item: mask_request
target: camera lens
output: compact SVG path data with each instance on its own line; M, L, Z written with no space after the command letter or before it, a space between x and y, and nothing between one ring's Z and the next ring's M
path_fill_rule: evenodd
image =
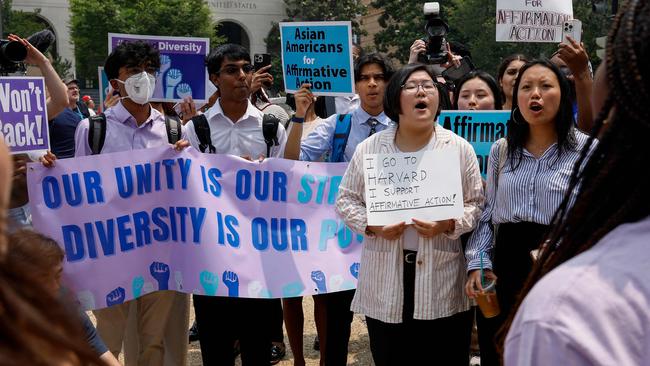
M27 49L23 44L19 42L12 41L5 44L1 46L1 51L4 57L8 60L14 62L21 62L26 58L27 54Z

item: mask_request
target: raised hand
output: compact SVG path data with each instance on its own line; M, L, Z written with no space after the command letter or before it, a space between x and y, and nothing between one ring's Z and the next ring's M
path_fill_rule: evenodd
M350 267L350 271L352 275L355 279L358 279L360 264L361 263L355 262Z
M132 289L133 297L136 298L140 297L142 295L142 291L144 283L144 279L142 276L138 276L133 279L132 284Z
M168 284L170 276L170 269L168 265L164 263L160 262L153 262L150 266L150 273L153 278L158 282L158 290L169 290Z
M283 286L282 291L282 297L294 297L299 296L303 293L304 289L303 283L299 282L293 282Z
M426 43L421 39L416 39L410 47L410 51L408 63L410 64L417 63L419 54L424 53L426 50Z
M214 273L205 270L200 273L200 282L204 290L205 295L215 296L218 288L218 275Z
M400 222L400 223L382 226L368 226L367 230L378 236L383 238L387 240L395 240L399 238L402 234L406 227L406 222Z
M295 116L299 118L305 118L307 111L312 103L315 102L316 98L312 93L310 89L311 85L312 84L306 83L301 85L301 88L294 94L294 98L296 106L296 111Z
M109 292L106 296L106 304L108 307L124 303L126 295L126 292L124 288L120 287L119 287Z
M163 97L164 79L162 76L164 76L166 71L171 67L171 59L169 55L164 55L160 55L160 68L156 75L156 82L154 92L154 97Z
M250 90L252 94L260 90L263 85L268 85L272 84L273 80L273 76L268 72L272 65L268 65L263 67L258 70L256 70L251 79L251 83Z
M179 98L193 97L192 96L192 90L190 85L186 83L180 83L176 88L176 93Z
M179 103L181 111L180 116L183 124L187 123L191 118L197 115L196 106L191 96L183 97L183 102Z
M321 293L327 293L326 280L325 275L321 270L311 271L311 277L312 281L316 284L318 292Z
M228 289L228 297L239 297L239 281L238 276L235 272L229 271L224 271L222 278L223 282Z
M165 77L166 87L165 98L169 99L173 99L174 95L174 91L176 87L182 80L182 72L178 69L170 69L167 73Z

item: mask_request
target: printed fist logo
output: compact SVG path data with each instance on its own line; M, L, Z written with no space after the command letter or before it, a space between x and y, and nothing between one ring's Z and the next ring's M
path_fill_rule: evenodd
M150 273L153 278L158 282L158 290L169 290L168 284L170 276L170 269L168 265L164 263L160 262L153 262L150 266Z

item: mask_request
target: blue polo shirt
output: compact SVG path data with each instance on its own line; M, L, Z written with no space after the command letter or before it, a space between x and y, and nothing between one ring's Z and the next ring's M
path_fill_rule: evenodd
M74 111L66 107L63 112L57 115L54 119L50 120L49 129L50 127L50 136L51 150L59 159L75 157L75 132L77 127L83 116L78 112L78 108Z

